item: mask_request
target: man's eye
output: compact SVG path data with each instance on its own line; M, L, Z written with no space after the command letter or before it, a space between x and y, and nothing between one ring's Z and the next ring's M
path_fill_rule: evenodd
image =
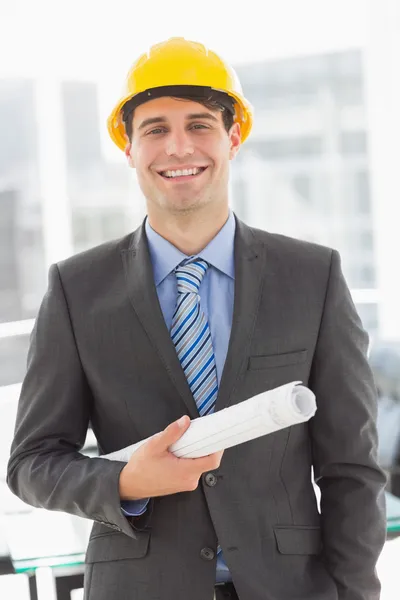
M156 135L163 132L165 130L162 128L156 128L151 130L148 132L148 136L149 134L152 135Z
M207 126L202 124L193 124L191 128L194 129L207 129Z

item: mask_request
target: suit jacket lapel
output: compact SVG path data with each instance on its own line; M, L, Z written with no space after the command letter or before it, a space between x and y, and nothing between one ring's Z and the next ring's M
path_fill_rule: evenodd
M232 401L233 394L240 377L247 366L248 355L260 301L264 277L265 250L263 244L256 239L252 230L236 217L235 254L235 281L234 304L232 327L227 356L220 384L216 406L216 410L220 410L228 406Z
M185 404L190 417L195 418L199 416L195 402L182 369L164 319L158 299L144 226L144 223L132 236L129 248L121 250L129 297L135 312L145 330L161 360L168 374Z

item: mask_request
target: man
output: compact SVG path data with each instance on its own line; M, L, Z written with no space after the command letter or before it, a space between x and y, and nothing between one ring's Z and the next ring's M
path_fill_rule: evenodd
M51 266L48 289L34 329L20 401L8 473L9 487L27 503L91 518L94 524L88 548L85 592L87 600L210 600L214 597L247 600L378 600L380 588L374 569L385 538L384 477L376 462L376 396L365 354L367 340L341 272L337 251L247 227L229 211L228 184L229 164L250 132L253 116L233 71L216 55L198 44L177 38L158 45L139 58L128 75L126 93L109 118L109 132L135 170L147 203L147 219L136 232ZM167 449L188 427L189 419L208 414L293 380L300 380L316 393L318 410L310 423L297 425L205 458L177 459ZM90 420L102 455L156 434L125 464L79 454ZM311 479L311 468L322 493L319 513Z

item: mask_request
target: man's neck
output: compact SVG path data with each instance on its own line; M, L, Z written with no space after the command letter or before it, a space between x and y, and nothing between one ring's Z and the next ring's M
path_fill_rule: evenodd
M160 235L176 247L180 251L188 256L196 255L204 249L218 233L222 228L226 222L229 216L229 209L227 206L225 210L221 211L217 214L200 215L196 213L192 213L184 215L172 215L170 218L158 219L149 214L148 217L150 226Z

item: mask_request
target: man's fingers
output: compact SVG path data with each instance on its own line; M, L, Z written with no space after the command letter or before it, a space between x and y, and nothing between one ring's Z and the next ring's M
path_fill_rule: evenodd
M156 455L165 452L172 445L181 438L190 425L190 419L186 414L178 420L168 426L161 432L155 435L146 443L147 451L151 454ZM219 451L204 457L192 459L187 459L183 458L181 466L185 472L191 472L200 474L211 470L217 469L220 465L221 460L223 455L223 451Z
M167 426L163 431L155 435L149 442L155 451L156 450L163 451L168 449L171 445L180 439L190 425L190 419L186 414L183 417Z
M209 471L210 470L217 469L220 465L223 454L223 451L220 451L201 458L193 459L197 462L197 466L201 472Z

